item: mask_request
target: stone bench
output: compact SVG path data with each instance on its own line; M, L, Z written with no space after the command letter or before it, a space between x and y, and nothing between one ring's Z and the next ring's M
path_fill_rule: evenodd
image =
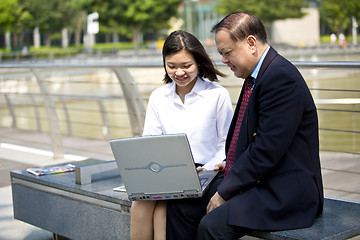
M335 199L325 198L323 213L317 218L312 226L308 228L273 232L254 231L250 234L258 238L279 240L286 239L301 239L318 240L322 239L331 240L335 240L348 239L355 236L360 235L360 203Z
M131 204L127 197L126 193L112 191L116 187L122 185L122 181L118 171L112 161L106 161L107 167L104 167L103 160L90 159L74 163L77 167L77 177L74 172L39 176L30 175L26 170L11 171L11 176L14 214L14 218L52 232L56 236L77 240L86 239L130 239L130 208ZM347 239L360 234L360 203L327 198L325 200L323 214L317 219L312 227L294 230L271 232L253 231L250 235L254 237L265 239ZM98 173L94 169L104 170ZM91 175L89 180L87 173Z
M90 184L81 185L76 183L75 172L37 176L30 174L25 170L14 171L10 172L13 198L14 218L54 233L55 236L62 236L70 239L81 240L102 239L100 240L130 239L130 208L131 204L126 193L113 191L114 188L123 184L117 168L97 174L92 172L92 180ZM73 163L74 165L82 167L96 165L105 161L93 159L86 160Z

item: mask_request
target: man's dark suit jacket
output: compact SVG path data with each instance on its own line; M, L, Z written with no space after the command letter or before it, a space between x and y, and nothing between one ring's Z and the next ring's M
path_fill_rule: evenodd
M255 83L241 127L237 144L234 163L229 173L218 188L219 195L229 202L229 224L252 229L265 230L281 230L307 227L311 226L316 216L322 212L323 204L323 190L319 154L318 126L317 111L309 90L303 78L297 69L287 60L270 47L261 67ZM234 129L242 97L241 93L227 138L226 151L228 150Z

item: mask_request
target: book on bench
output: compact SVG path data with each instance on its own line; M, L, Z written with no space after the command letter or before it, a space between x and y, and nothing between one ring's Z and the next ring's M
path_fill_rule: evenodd
M27 171L28 172L37 176L39 176L51 174L62 173L75 171L75 165L69 164L63 166L59 166L40 168L30 168L26 169Z

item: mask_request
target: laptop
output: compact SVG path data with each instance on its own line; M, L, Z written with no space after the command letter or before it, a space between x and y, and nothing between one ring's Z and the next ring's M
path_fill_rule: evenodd
M110 145L127 192L129 199L133 201L148 200L166 200L171 199L194 198L202 197L218 173L218 171L210 170L197 172L188 140L186 134L172 134L168 135L145 136L110 140Z

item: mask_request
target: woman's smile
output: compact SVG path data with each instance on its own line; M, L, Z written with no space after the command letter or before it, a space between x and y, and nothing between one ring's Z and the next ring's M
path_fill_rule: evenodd
M177 91L181 91L182 93L186 93L190 92L196 81L198 72L198 67L194 58L189 52L183 50L170 55L165 58L166 70L169 77L176 83L177 87Z

